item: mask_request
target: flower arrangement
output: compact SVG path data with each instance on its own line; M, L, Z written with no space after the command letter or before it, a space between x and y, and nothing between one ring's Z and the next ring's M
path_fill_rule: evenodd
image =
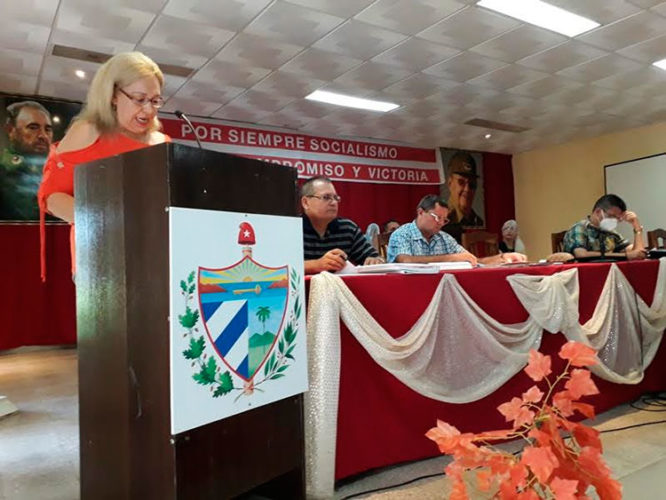
M587 500L586 492L592 485L601 499L621 499L621 484L610 476L610 470L601 456L602 448L599 431L568 419L577 412L588 418L595 417L594 406L578 401L581 397L600 393L586 367L598 363L594 349L577 342L567 342L560 350L559 357L568 362L564 371L551 382L551 358L534 350L530 350L528 366L523 370L535 382L545 381L547 388L546 394L535 385L518 397L498 407L499 412L514 426L510 429L493 431L476 434L464 433L443 421L438 421L436 426L425 435L437 443L441 452L453 456L453 461L444 469L452 482L451 500L465 500L469 498L463 476L466 470L475 469L479 490L487 492L495 491L493 498L524 500L550 499L565 500ZM514 455L493 447L492 442L509 440L522 437L527 443L521 453Z

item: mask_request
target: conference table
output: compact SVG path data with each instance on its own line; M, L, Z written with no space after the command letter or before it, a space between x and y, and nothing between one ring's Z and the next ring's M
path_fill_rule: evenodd
M498 405L520 395L535 383L521 371L494 392L479 400L462 404L446 403L423 396L402 383L393 375L378 365L341 321L340 330L339 390L337 405L337 423L335 427L334 479L338 480L379 467L435 456L439 453L435 444L423 435L441 419L457 427L463 432L506 428L508 424L496 409ZM494 319L504 324L514 324L527 321L528 314L506 278L517 273L531 275L552 275L571 269L577 270L580 291L578 299L580 324L585 322L592 316L612 265L616 266L639 297L648 305L652 303L660 265L659 260L631 262L482 268L450 272L472 300ZM425 310L442 278L441 274L394 274L341 276L344 284L378 323L395 339L409 330ZM583 400L594 405L598 413L638 397L644 392L666 390L666 349L662 343L639 384L616 384L594 377L601 394ZM329 490L334 478L321 477L331 472L319 462L323 454L309 453L307 459L312 476L308 489L320 492ZM562 335L543 332L539 350L553 356L553 372L558 374L564 363L556 355L566 338ZM320 425L310 416L322 402L316 389L306 407L306 420L309 427ZM309 350L312 346L313 332L309 328Z

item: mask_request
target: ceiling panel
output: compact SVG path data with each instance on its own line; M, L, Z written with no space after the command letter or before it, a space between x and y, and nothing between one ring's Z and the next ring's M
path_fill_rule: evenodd
M164 8L163 13L173 17L208 24L231 31L240 31L266 7L270 4L272 0L216 0L212 2L208 0L169 0Z
M407 36L399 33L370 25L357 21L352 20L343 24L334 31L320 40L313 44L313 47L364 60L367 60L408 38Z
M241 64L230 63L225 61L212 60L191 78L195 81L208 83L212 85L223 85L244 88L248 88L260 81L270 73L270 69L249 66Z
M572 40L519 60L518 59L517 64L529 67L538 70L552 73L607 55L607 52L592 46L573 40Z
M446 61L433 66L424 70L425 73L447 79L462 82L469 80L503 67L508 65L502 61L490 58L471 52L464 52Z
M279 0L277 0L270 7L266 9L243 30L248 33L266 37L276 40L297 45L308 46L343 22L343 18L305 8Z
M157 48L175 53L201 57L208 59L218 52L222 46L234 36L234 32L194 21L184 20L168 16L162 15L155 22L142 40L142 46Z
M579 37L580 40L603 49L611 51L615 51L631 45L637 44L651 39L666 33L666 18L647 12L641 12L617 22L604 26L592 31L588 34L584 34Z
M344 73L364 62L362 60L314 48L310 48L300 53L281 68L282 71L295 73L309 77L318 80L333 80Z
M134 6L126 6L111 2L107 3L90 2L79 0L63 0L60 5L55 26L61 30L87 35L100 36L111 39L134 43L138 43L156 17L156 13L138 8L139 2Z
M0 20L0 46L3 49L10 49L28 52L44 53L47 47L50 31L49 27L38 25L19 22L13 23L8 20Z
M618 54L647 64L666 58L666 35L662 35L647 41L626 47L617 51Z
M381 54L373 58L372 61L392 65L415 72L420 71L426 68L448 59L459 53L459 50L415 38L410 38Z
M462 3L452 0L378 0L369 7L355 16L355 19L378 26L402 33L413 35L427 28L446 17L465 7Z
M369 5L373 3L376 0L289 0L291 3L296 4L346 19L351 17L363 10Z
M22 23L51 27L58 6L59 0L2 0L2 16L7 24Z
M547 30L531 26L524 25L498 36L470 49L472 52L507 62L514 62L567 41L567 37L552 32Z
M243 33L239 33L216 54L215 59L219 61L224 61L236 64L269 69L276 69L291 59L297 54L303 51L305 47L285 42L281 42L260 36Z
M609 24L613 22L635 14L642 9L624 0L583 1L577 0L549 0L547 2L597 22L603 25Z
M590 83L608 77L612 75L639 69L641 65L634 61L614 54L610 54L600 58L559 71L557 74L579 81Z
M512 64L496 70L471 80L467 83L489 87L498 90L505 90L516 86L545 78L550 75L546 73Z
M511 18L495 14L490 11L476 7L468 7L459 11L418 34L418 37L448 46L463 50L468 49L487 40L519 26L520 22Z
M334 80L334 84L340 84L347 88L356 88L370 90L379 90L387 86L411 75L412 71L385 64L370 61L348 72Z

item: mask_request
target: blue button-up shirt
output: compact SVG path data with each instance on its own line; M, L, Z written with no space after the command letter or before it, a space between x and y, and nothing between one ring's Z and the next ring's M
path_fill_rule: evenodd
M387 252L387 262L395 262L398 255L425 256L452 254L462 253L466 251L453 237L446 233L441 231L433 235L428 242L413 221L400 227L392 233L389 242Z

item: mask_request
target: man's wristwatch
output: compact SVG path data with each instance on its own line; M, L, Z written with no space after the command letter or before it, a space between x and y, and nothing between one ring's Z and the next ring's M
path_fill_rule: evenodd
M634 228L633 230L634 234L638 234L643 232L643 227L642 224L639 228L639 229Z

